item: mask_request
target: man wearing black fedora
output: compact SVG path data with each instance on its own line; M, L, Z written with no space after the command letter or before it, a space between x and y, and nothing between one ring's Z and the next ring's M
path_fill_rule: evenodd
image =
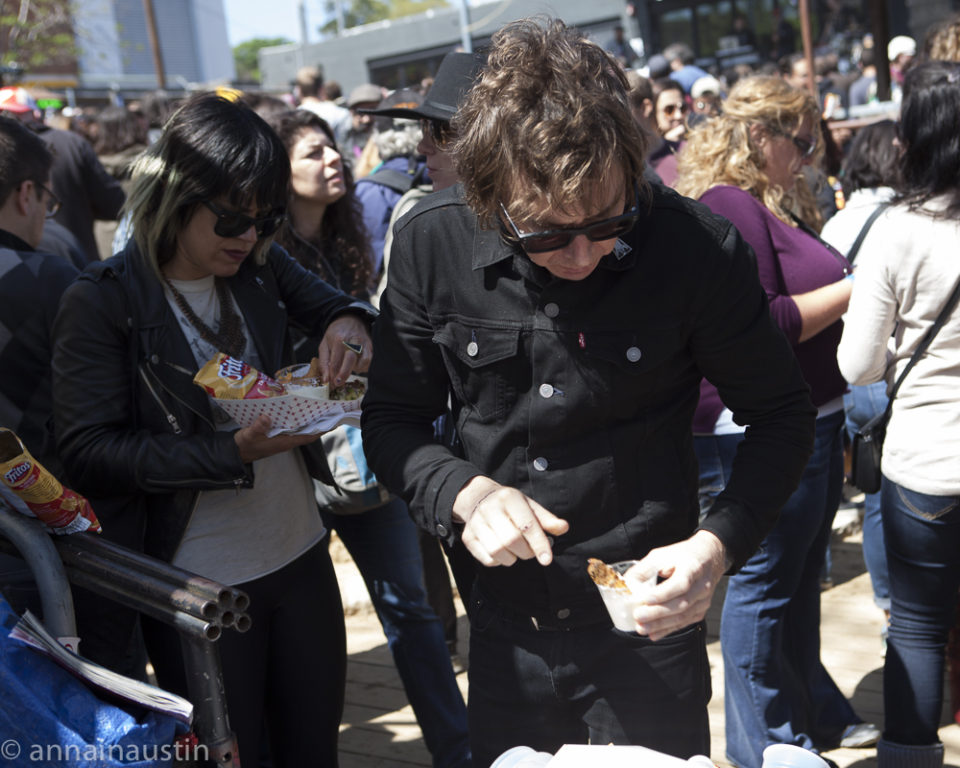
M371 113L381 119L418 120L422 135L416 150L425 160L425 177L410 187L394 206L384 241L381 279L372 301L376 306L386 287L394 224L422 198L432 191L436 192L454 185L459 180L449 150L453 134L450 123L465 95L475 81L484 63L484 57L473 53L451 52L444 56L426 96L412 103L385 103ZM474 574L473 559L459 542L448 548L442 547L433 532L420 528L420 541L425 583L430 604L443 623L447 646L456 672L464 668L457 646L457 619L444 554L449 560L457 587L464 604L468 605ZM445 414L435 424L437 439L448 445L456 445L457 438L450 419Z

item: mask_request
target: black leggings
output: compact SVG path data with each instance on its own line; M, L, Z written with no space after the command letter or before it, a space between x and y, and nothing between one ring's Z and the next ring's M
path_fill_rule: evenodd
M250 596L251 630L242 634L227 628L218 642L231 728L237 736L240 756L245 764L256 765L259 758L262 727L266 721L273 765L277 768L308 765L329 768L337 767L337 738L343 711L346 667L346 644L343 611L333 566L324 541L283 568L262 578L236 586ZM177 634L168 626L144 618L144 636L161 686L185 695L185 679Z

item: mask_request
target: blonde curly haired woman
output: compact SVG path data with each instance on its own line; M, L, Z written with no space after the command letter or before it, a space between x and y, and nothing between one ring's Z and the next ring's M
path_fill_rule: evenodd
M799 486L782 510L778 523L740 572L730 578L721 624L721 645L724 659L727 757L740 768L760 768L764 747L775 742L796 744L815 751L840 746L865 746L877 742L879 730L861 722L820 661L819 620L819 576L842 486L843 379L835 358L852 284L847 260L824 242L792 212L802 210L807 199L800 171L822 153L818 105L812 96L776 77L752 77L738 82L724 104L723 114L692 131L679 160L678 192L699 200L734 224L756 252L759 276L767 293L773 318L792 344L818 410L815 447ZM734 423L717 390L704 381L694 426L701 473L702 507L725 486L745 426Z

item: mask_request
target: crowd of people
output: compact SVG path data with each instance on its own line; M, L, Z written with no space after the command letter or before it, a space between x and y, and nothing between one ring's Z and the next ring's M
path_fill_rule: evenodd
M107 538L249 593L252 630L219 640L230 723L247 763L336 766L347 662L343 609L327 543L335 530L360 568L435 766L484 768L517 744L552 753L569 742L639 744L683 758L710 753L705 616L725 575L720 638L724 665L726 757L737 768L761 768L765 746L784 743L818 752L876 746L881 768L941 768L944 749L938 738L946 648L960 589L960 422L960 315L951 310L960 276L960 19L937 25L921 47L891 40L901 117L860 126L843 143L826 119L835 79L817 89L802 57L787 57L780 68L710 74L678 43L639 72L620 33L617 57L558 20L524 19L502 27L482 55L450 52L428 84L391 93L364 83L337 105L317 66L298 72L295 93L274 97L224 90L106 109L80 131L50 126L24 89L0 88L0 426L15 429L37 459L92 502ZM861 719L820 660L820 583L845 480L844 449L852 430L888 411L882 490L864 500L864 554L885 626L884 729ZM321 435L273 435L268 417L242 428L191 382L199 367L221 351L268 372L317 358L325 382L367 375L362 424ZM161 687L186 695L184 664L173 628L78 589L75 603L85 657L138 678L148 657ZM634 572L654 584L634 614L635 632L615 630L586 569L588 559L637 562ZM461 667L447 560L470 620L469 701L464 703L454 676ZM2 560L0 575L9 600L22 579L14 562ZM366 480L356 489L339 475L345 456ZM844 104L871 90L857 79ZM864 46L862 78L876 77Z

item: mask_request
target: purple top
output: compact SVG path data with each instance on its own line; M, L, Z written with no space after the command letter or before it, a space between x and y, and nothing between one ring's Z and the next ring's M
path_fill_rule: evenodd
M800 343L801 317L792 295L805 293L843 279L846 259L821 240L799 228L790 227L775 216L753 196L738 188L724 185L711 188L699 199L712 210L732 222L756 253L760 281L768 296L771 316L784 333L796 353L804 378L810 387L813 404L820 406L842 395L847 388L838 367L836 353L842 331L842 321L838 320L812 338ZM694 418L694 432L710 435L723 406L716 389L703 380L699 405Z

